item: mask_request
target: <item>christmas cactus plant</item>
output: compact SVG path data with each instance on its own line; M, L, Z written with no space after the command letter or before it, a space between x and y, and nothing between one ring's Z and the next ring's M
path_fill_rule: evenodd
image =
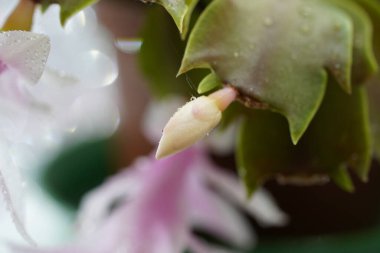
M353 175L364 182L368 182L371 160L380 158L380 80L378 63L380 58L380 2L372 0L141 0L146 4L147 12L146 22L141 33L141 49L138 41L124 41L133 45L124 51L137 51L141 69L148 82L152 94L164 104L177 95L189 101L177 110L162 130L161 141L155 140L157 147L156 155L137 162L124 174L116 176L86 198L81 211L83 224L102 220L95 226L96 234L86 235L84 240L64 248L58 252L181 252L188 248L195 252L211 252L211 246L190 231L194 223L202 226L241 249L251 248L253 235L245 223L244 216L215 195L214 188L228 196L251 216L261 216L262 224L283 225L288 219L259 188L267 181L274 179L281 184L292 184L304 186L333 182L344 191L354 192ZM5 20L0 35L0 48L12 49L12 41L21 38L23 46L20 54L0 51L0 75L11 67L25 77L33 76L33 83L37 83L44 71L49 46L37 52L42 56L38 70L24 69L22 52L30 52L28 36L38 36L33 33L16 32L12 30L31 31L36 17L36 11L47 12L54 5L60 8L60 23L64 27L73 16L98 0L21 0ZM232 179L234 175L225 175L209 160L207 144L195 144L200 140L217 132L223 134L234 128L232 140L226 145L232 148L240 181ZM12 207L13 218L25 238L34 243L23 227L19 212ZM266 211L254 209L253 202L269 207L272 212L269 219L265 215ZM14 247L14 252L33 252L28 248ZM116 202L121 205L113 214L108 214ZM0 185L7 185L5 178L0 172ZM110 240L104 240L98 246L92 243L108 236ZM119 201L120 195L127 195L127 200ZM46 45L51 45L47 37L42 37ZM142 243L146 236L152 245ZM9 202L15 199L10 189ZM119 47L122 51L123 40L119 40ZM253 197L251 202L245 200L246 196ZM129 197L134 200L128 206Z
M274 178L283 183L312 184L326 182L330 179L346 191L353 191L353 185L347 170L351 169L362 181L366 181L372 156L379 155L376 96L379 85L376 81L379 37L376 25L380 18L380 5L377 1L365 0L330 1L324 0L304 1L300 0L276 1L256 0L252 1L236 0L193 1L178 0L174 1L149 0L145 3L156 3L162 5L172 17L172 22L156 9L152 9L142 37L144 43L141 49L141 66L150 81L153 91L160 97L175 93L186 94L189 85L198 81L197 94L203 95L224 87L231 87L236 93L235 103L225 110L221 119L224 128L231 124L240 124L237 136L236 154L239 172L250 194L267 179ZM17 11L27 12L40 4L45 11L52 4L58 3L61 8L61 21L63 25L72 14L97 1L56 1L44 0L38 1L22 0ZM202 129L193 140L173 148L167 140L168 153L183 149L211 130L218 122L214 122L209 128ZM182 128L179 123L168 130L181 135L192 127ZM173 20L178 30L174 30L172 24ZM203 71L193 71L193 69L207 69ZM27 25L32 22L23 20Z
M181 43L173 39L177 35L168 32L159 40L155 40L160 33L146 26L142 51L142 65L159 96L182 89L178 85L188 86L190 82L174 80L169 82L175 70L156 72L153 65L163 64L179 69L178 73L199 81L198 92L202 95L224 87L231 87L237 92L236 103L226 109L222 117L223 127L232 124L240 124L237 136L236 155L239 172L250 194L267 179L274 178L283 183L308 184L324 183L330 179L346 191L354 191L350 175L347 170L351 169L362 181L366 181L372 157L378 155L378 143L376 94L378 89L377 74L378 45L377 24L380 12L379 2L367 0L347 1L271 1L216 0L199 2L199 8L194 9L195 1L158 2L164 6L174 18L183 39L190 30L189 38L184 42L185 48L180 66L178 58L182 51ZM151 18L159 27L169 26L162 14L152 13ZM209 73L202 79L198 79L202 74L191 69L206 68ZM163 50L174 41L179 50ZM190 29L189 20L192 13L196 24ZM149 54L155 46L160 51L153 56Z

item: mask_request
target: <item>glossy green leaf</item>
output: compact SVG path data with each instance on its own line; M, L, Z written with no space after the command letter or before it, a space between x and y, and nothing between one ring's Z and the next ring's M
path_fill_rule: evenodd
M297 145L293 145L287 133L287 126L285 118L277 113L255 110L250 116L245 119L241 128L237 149L239 170L240 175L244 180L250 193L266 180L275 176L285 182L308 183L316 183L325 181L327 175L332 176L339 186L346 190L351 190L348 175L342 174L347 167L351 168L362 180L366 182L371 156L371 148L366 89L362 86L353 86L352 95L345 94L335 83L329 83L325 98L319 110L302 139Z
M175 23L181 34L182 38L185 38L187 34L189 27L191 16L195 7L199 0L144 0L142 1L157 3L161 5L167 10L174 20Z
M348 14L325 1L313 1L291 0L287 1L267 0L214 0L207 8L198 20L191 34L180 71L182 73L194 68L211 67L223 81L238 88L245 100L251 100L255 106L265 107L282 114L286 117L289 123L292 140L295 144L305 131L318 109L323 98L326 86L327 70L332 74L345 91L350 92L350 72L352 64L353 32L353 26L351 18Z
M51 4L59 4L61 9L60 13L60 17L61 23L63 26L71 16L72 16L83 9L99 1L100 0L41 0L42 9L45 11Z
M208 75L199 83L197 91L200 94L202 94L210 91L222 86L221 80L219 78L216 74L212 72Z

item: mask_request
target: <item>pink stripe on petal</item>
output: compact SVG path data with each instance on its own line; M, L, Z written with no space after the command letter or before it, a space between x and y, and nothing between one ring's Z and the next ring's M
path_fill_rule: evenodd
M133 229L130 240L135 243L131 252L142 253L174 253L181 252L184 248L188 232L187 203L186 194L188 182L188 174L196 157L197 151L194 149L188 149L184 151L165 159L152 161L152 167L147 173L143 188L145 190L138 196L133 204L133 220L131 225Z
M192 149L190 149L167 158L158 161L153 158L149 158L145 160L143 168L139 168L142 174L140 175L141 187L134 197L132 201L123 203L117 210L115 210L100 229L98 233L84 242L85 247L90 249L95 253L103 253L114 252L127 253L131 252L136 253L180 253L185 249L185 245L189 231L186 194L188 182L188 174L195 159L196 152ZM94 237L98 244L93 245Z
M0 59L0 74L1 74L7 69L7 65L2 61Z

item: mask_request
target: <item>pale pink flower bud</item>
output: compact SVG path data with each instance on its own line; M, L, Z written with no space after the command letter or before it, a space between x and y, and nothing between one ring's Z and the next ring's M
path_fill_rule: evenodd
M222 118L222 113L228 106L231 103L235 100L237 93L233 88L227 87L215 92L208 96L201 96L187 103L176 112L171 118L163 130L163 133L156 154L156 158L159 159L178 152L190 146L202 138L214 128L215 128Z

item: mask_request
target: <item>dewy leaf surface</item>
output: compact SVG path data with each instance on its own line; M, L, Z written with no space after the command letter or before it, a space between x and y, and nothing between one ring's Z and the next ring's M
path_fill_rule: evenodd
M60 15L60 19L63 26L69 18L78 12L87 7L99 1L100 0L41 0L42 9L45 10L52 4L59 4L61 9Z
M351 168L363 181L367 180L367 176L371 157L371 149L366 88L362 86L353 86L352 95L345 94L335 83L329 83L325 98L318 112L309 127L304 136L296 146L293 145L287 133L287 125L285 120L281 115L272 112L255 110L250 117L246 118L242 126L238 143L238 155L239 171L247 186L250 193L265 180L279 175L301 183L308 180L323 179L323 176L330 175L343 189L351 191L350 181L344 173L346 168Z
M191 17L193 11L195 7L198 2L198 0L144 0L147 2L152 2L157 3L161 5L167 10L174 20L181 34L182 38L185 38L188 31Z
M326 86L327 72L331 73L345 91L351 92L350 73L352 64L353 34L354 29L351 17L342 10L324 1L313 1L291 0L287 1L269 0L214 0L202 14L192 32L182 63L180 74L194 68L211 67L222 81L238 88L242 95L284 115L289 123L292 141L296 143L305 131L318 109L323 98Z

